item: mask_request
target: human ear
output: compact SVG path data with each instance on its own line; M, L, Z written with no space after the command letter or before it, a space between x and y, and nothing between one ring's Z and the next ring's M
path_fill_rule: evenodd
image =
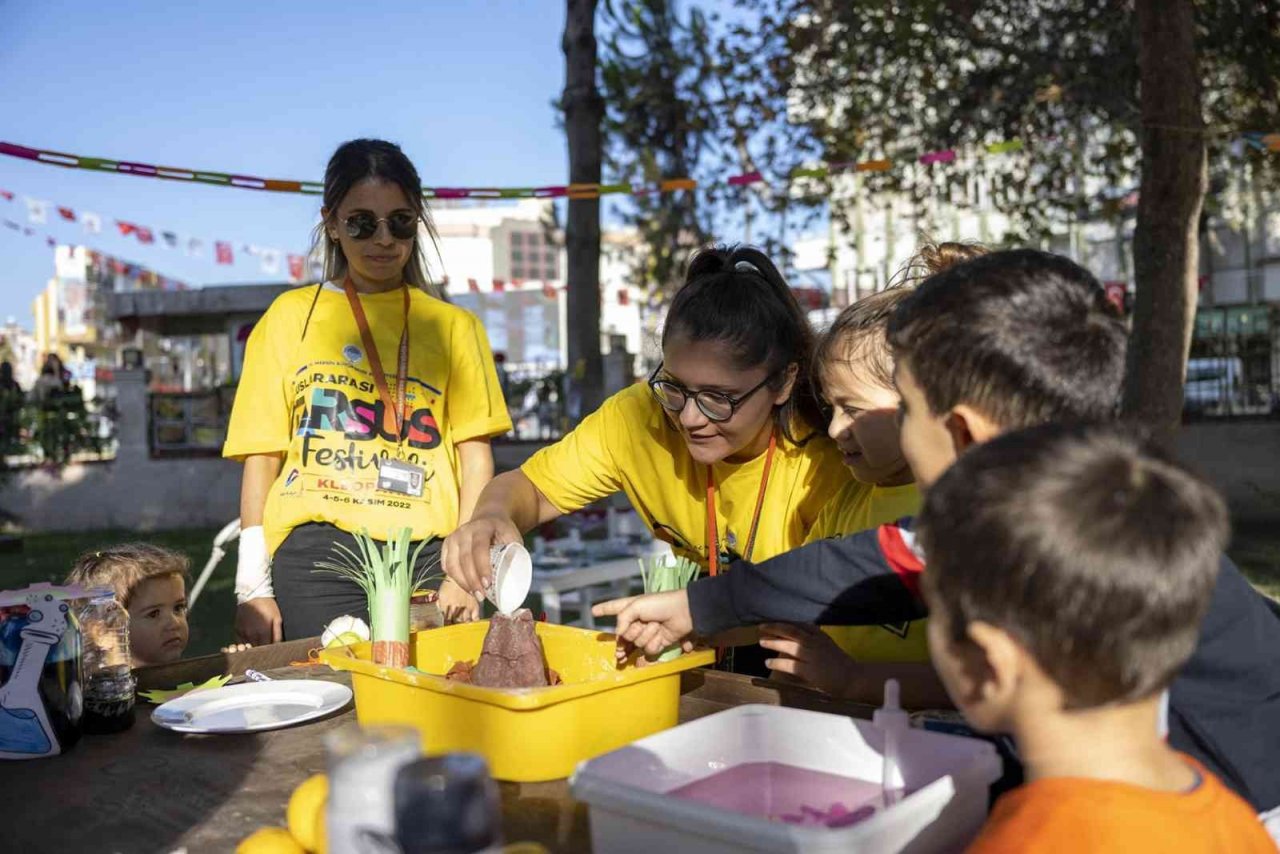
M1022 662L1021 646L1004 630L982 621L976 621L967 625L966 634L974 661L972 668L972 691L975 696L973 702L982 706L988 726L1003 718L1006 710L1012 707L1017 688L1021 680Z
M329 238L336 243L339 239L336 228L331 220L332 211L323 205L321 209L322 221Z
M781 405L787 402L791 395L798 375L799 367L797 364L793 363L787 367L785 382L775 395L774 401L774 405Z
M958 457L971 446L988 441L1003 432L999 425L977 410L967 405L962 404L952 408L945 418L945 425L950 435L955 455Z

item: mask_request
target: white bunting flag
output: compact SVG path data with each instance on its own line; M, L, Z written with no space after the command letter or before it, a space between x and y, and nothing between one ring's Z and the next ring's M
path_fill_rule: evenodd
M29 222L33 224L43 224L47 223L47 202L28 197L25 199L27 207Z

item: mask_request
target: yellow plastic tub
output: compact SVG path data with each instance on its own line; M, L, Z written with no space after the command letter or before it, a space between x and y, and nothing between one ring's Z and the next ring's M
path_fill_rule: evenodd
M322 652L321 658L334 669L351 671L358 719L361 724L391 723L416 725L422 732L424 750L429 754L469 750L485 756L496 779L526 783L569 777L577 764L677 724L681 671L714 663L713 651L699 651L641 668L616 666L614 636L600 631L540 623L536 627L550 667L559 673L563 684L554 687L502 691L449 681L442 677L455 662L477 660L489 622L483 621L416 632L410 638L410 663L423 673L374 665L369 642Z

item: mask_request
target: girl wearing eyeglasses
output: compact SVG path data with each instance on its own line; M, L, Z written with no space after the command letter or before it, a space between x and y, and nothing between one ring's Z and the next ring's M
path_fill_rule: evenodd
M808 379L812 334L806 317L776 267L763 253L751 248L714 248L699 253L690 264L685 283L671 302L662 337L663 361L648 379L613 396L561 441L537 453L518 470L500 475L483 490L472 520L446 539L442 557L447 574L467 590L482 590L490 569L489 549L494 544L521 541L524 531L622 490L654 534L713 574L728 570L736 557L760 560L800 545L821 507L847 480L839 452L825 435L824 420Z
M489 439L511 428L485 332L474 316L443 301L428 277L423 242L436 239L415 167L395 144L363 138L340 145L328 164L314 249L324 258L324 281L289 291L275 300L249 337L223 455L243 462L236 629L242 640L257 644L318 635L329 621L344 614L368 618L364 591L350 580L314 571L315 563L334 560L336 546L355 547L351 534L365 529L378 540L397 528L411 527L413 540L442 537L471 516L477 498L494 473ZM475 599L451 583L441 590L442 609L475 608ZM439 552L428 545L419 561L434 561Z

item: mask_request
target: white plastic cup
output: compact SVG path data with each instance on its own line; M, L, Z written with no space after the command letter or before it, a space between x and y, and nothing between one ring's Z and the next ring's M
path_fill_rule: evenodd
M492 547L490 552L492 572L490 584L485 588L485 597L497 610L505 615L510 615L520 608L524 603L531 587L532 577L532 560L527 550L520 543L511 543Z

